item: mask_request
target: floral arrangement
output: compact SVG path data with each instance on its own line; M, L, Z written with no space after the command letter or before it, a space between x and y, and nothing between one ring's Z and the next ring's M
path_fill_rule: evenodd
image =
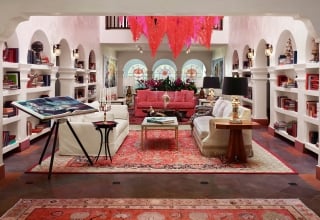
M156 79L142 80L138 80L139 85L139 89L148 89L162 91L171 91L190 90L194 90L195 94L197 91L197 89L194 82L189 79L188 78L185 82L180 78L175 79L177 80L172 80L168 77L164 79Z

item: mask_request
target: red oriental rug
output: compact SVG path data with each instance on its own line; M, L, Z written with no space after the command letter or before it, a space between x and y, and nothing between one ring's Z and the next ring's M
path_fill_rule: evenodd
M255 142L253 140L253 146L254 156L249 158L247 164L227 164L223 162L223 158L210 157L210 158L202 156L191 134L191 130L179 130L179 149L176 148L174 138L174 131L155 130L148 132L148 139L146 149L142 150L140 138L141 131L134 131L132 129L117 153L113 157L111 162L105 159L105 156L100 156L97 162L92 166L89 165L85 156L62 156L57 152L54 159L53 168L53 173L256 173L273 173L290 174L297 173L276 157ZM41 173L48 173L50 161L50 157L42 161L41 165L36 165L26 172ZM96 157L92 157L92 161L96 161Z
M0 219L5 220L9 220L13 219L18 220L26 219L31 220L47 219L64 220L106 219L141 220L146 220L150 219L157 220L171 219L182 220L195 220L224 219L228 220L239 219L264 219L271 220L275 219L292 220L300 219L313 220L318 220L320 219L312 210L307 207L298 199L20 199L14 206L3 215Z

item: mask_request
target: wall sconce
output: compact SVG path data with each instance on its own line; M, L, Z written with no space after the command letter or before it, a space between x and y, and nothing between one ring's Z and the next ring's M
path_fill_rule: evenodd
M55 56L60 56L61 54L60 44L54 44L53 47L53 52Z
M272 45L267 43L266 46L265 51L265 55L267 58L267 66L271 65L270 64L270 57L273 52L273 46Z
M73 51L73 55L74 59L78 59L79 57L79 50L78 49L74 49Z
M186 50L186 54L189 54L191 51L190 45Z
M137 45L137 51L142 54L143 52L143 50L141 46Z

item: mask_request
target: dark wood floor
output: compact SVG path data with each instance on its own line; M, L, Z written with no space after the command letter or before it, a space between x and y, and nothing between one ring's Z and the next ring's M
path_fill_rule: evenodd
M4 160L6 172L6 178L0 181L0 216L21 198L90 198L94 197L99 198L105 197L116 198L150 198L154 197L161 198L298 198L303 201L306 205L320 215L320 180L315 179L315 168L317 164L317 156L307 153L301 153L296 150L291 143L269 135L265 126L264 128L255 129L253 133L254 139L265 146L268 150L272 152L299 172L299 174L284 174L286 175L275 174L165 174L53 174L50 181L46 174L27 174L23 172L38 161L44 144L45 138L40 139L32 144L30 148L22 152L6 154Z

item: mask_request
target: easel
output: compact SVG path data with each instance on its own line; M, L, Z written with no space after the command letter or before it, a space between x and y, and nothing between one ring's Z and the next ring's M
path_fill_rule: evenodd
M53 164L55 151L56 147L56 142L59 128L59 124L62 123L66 122L69 128L73 135L76 139L78 143L88 160L91 166L93 163L85 149L82 144L80 140L72 127L70 123L67 119L64 118L54 119L54 123L51 129L44 148L41 155L39 162L39 164L40 166L43 159L45 153L51 138L54 130L55 130L55 134L54 139L51 156L49 169L48 178L49 180L51 177Z

